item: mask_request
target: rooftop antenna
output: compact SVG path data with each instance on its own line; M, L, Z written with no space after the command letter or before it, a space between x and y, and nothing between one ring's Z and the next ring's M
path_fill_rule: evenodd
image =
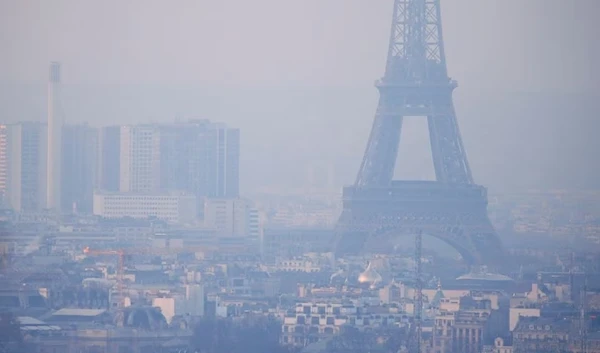
M415 332L413 346L414 344L414 353L421 353L422 327L423 290L422 273L422 231L418 229L415 239L415 254L416 276L416 282L414 300L414 318Z
M580 311L579 326L581 342L580 343L580 353L587 353L587 326L586 321L587 291L588 283L587 276L584 272L585 280L584 285L580 292Z

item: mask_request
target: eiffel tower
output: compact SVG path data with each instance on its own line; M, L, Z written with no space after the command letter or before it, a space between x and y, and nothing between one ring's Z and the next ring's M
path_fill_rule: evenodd
M357 254L363 252L389 252L402 234L413 235L419 232L441 239L457 250L465 262L473 266L494 265L501 252L501 243L487 215L487 192L485 188L474 183L457 122L452 97L453 91L458 84L448 76L442 34L440 0L395 0L385 75L375 84L381 96L364 156L354 185L343 189L343 210L336 228L335 249L338 256ZM393 177L400 139L403 117L417 116L427 120L436 181L396 181Z

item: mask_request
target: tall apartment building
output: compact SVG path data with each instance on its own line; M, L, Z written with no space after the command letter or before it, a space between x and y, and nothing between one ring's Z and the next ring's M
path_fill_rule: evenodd
M183 190L193 193L199 197L223 197L234 198L239 196L239 172L240 138L239 129L232 129L223 124L213 123L207 120L194 120L183 123L178 123L160 126L160 184L162 189Z
M214 130L211 130L214 135L214 142L217 148L213 163L217 164L216 173L213 174L215 179L214 184L217 197L235 197L239 196L239 168L240 146L240 138L239 129L231 129L224 125L220 124L214 126Z
M0 125L0 194L4 201L3 205L16 211L38 211L46 208L47 187L47 125L39 122L22 122L17 124Z
M0 208L8 208L7 196L8 170L8 132L9 130L7 125L0 124Z
M175 191L196 195L198 216L202 217L205 198L235 198L239 196L239 176L240 134L239 129L232 129L223 124L214 123L207 120L193 120L179 123L103 127L99 134L98 179L97 190L105 192L140 193L157 195Z
M156 192L160 189L160 137L158 125L138 125L136 126L123 126L120 128L119 167L119 191L124 192L149 193Z
M213 123L207 120L198 120L181 123L128 126L119 126L119 147L115 148L115 128L104 128L101 135L101 178L100 189L110 191L114 190L114 171L109 166L113 164L118 150L119 192L133 192L156 193L171 191L179 191L195 194L199 203L197 208L200 214L203 209L203 199L218 197L236 198L239 194L239 157L240 153L239 130L230 128L223 124Z
M63 212L69 212L73 211L87 213L91 213L93 208L93 192L97 185L98 129L83 124L81 125L64 125L62 133L62 145L61 150L62 156L61 160L62 164L61 173L61 208Z
M121 128L120 126L108 126L100 129L99 134L99 139L98 148L99 152L98 159L98 189L109 192L115 192L119 191L120 185L120 150Z

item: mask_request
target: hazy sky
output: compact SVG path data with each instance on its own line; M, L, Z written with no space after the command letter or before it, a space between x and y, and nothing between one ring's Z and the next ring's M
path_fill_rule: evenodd
M242 128L244 154L242 165L246 188L281 182L282 178L290 178L290 184L301 185L308 165L336 164L339 182L351 182L360 162L378 99L372 82L383 74L393 0L127 0L82 1L78 0L0 0L0 120L41 119L44 114L44 84L49 60L63 62L64 110L69 121L87 121L93 124L170 120L175 116L212 118ZM497 187L564 187L571 179L580 187L590 187L590 180L598 180L598 158L589 150L599 146L590 132L599 128L597 104L600 88L600 46L596 21L600 11L599 0L442 0L443 20L448 65L451 76L459 81L456 104L465 143L477 181ZM408 145L421 143L422 128L407 133ZM423 175L418 157L408 158L417 177ZM516 178L516 170L526 177Z

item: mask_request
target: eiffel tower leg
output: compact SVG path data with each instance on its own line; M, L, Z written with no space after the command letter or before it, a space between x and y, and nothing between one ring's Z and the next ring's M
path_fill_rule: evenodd
M448 236L448 242L457 249L461 249L459 251L468 264L474 266L480 266L484 265L494 267L498 265L502 258L503 248L499 238L488 218L486 214L482 214L473 221L463 223L459 226L453 228L453 231L441 236Z
M362 215L358 215L352 210L344 210L339 219L335 231L332 247L336 256L353 255L364 253L366 244L370 240L377 225L369 221Z
M366 231L353 231L349 230L345 231L340 229L335 232L336 233L334 237L334 249L336 256L353 255L358 255L363 252L365 243L368 241L370 233Z
M378 111L374 121L365 153L356 181L356 185L373 185L388 186L393 177L395 163L397 157L401 131L402 117L395 115L386 114L388 107L385 101L382 98L379 103Z
M447 96L435 97L433 104L436 114L428 116L428 123L432 155L437 181L440 182L462 184L473 184L471 172L463 145L456 117L454 110L451 95Z
M379 253L394 253L400 238L413 235L420 231L427 236L435 237L456 249L466 263L472 266L491 265L497 264L502 252L502 247L499 239L485 212L485 208L476 207L466 208L459 203L446 207L440 208L436 205L445 199L428 199L426 203L419 204L409 203L402 203L394 205L385 199L377 198L378 202L386 202L387 206L379 207L375 204L370 203L367 209L357 206L350 208L358 201L353 201L340 217L336 231L336 256L353 255L366 252ZM391 194L403 191L391 189ZM371 191L366 191L365 195L371 195ZM453 189L441 189L453 192ZM393 209L398 205L400 209ZM482 199L477 202L482 203Z
M503 250L499 237L491 226L485 230L479 230L468 233L468 238L471 245L474 256L474 260L472 264L480 266L483 265L494 268L501 265Z

